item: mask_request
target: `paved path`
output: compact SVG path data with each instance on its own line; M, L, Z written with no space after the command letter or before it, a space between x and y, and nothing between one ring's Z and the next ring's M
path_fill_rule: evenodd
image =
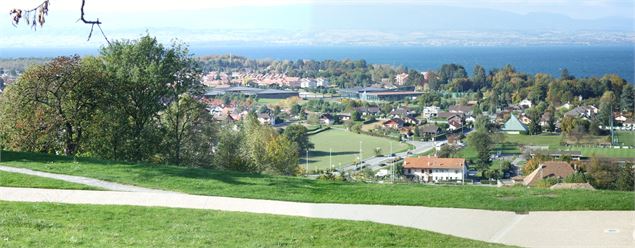
M417 228L471 239L529 247L634 247L635 243L633 239L634 211L591 211L531 212L525 216L509 212L464 209L416 207L412 206L397 206L342 204L320 204L234 198L148 192L127 192L15 188L0 187L0 200L28 202L49 202L79 204L150 206L248 212L295 216L375 222Z
M76 176L72 176L68 175L51 173L36 171L28 169L5 166L0 165L0 171L4 171L8 172L24 174L29 175L49 178L61 180L69 182L87 185L108 190L116 191L139 192L145 192L168 193L175 193L173 192L151 189L140 187L110 182L91 178Z
M421 229L472 239L528 247L635 247L635 211L577 211L533 212L523 215L518 215L512 212L466 209L352 204L333 204L305 203L193 195L151 189L108 182L89 178L48 173L4 166L0 166L0 170L63 180L113 190L109 191L69 190L0 187L0 201L45 202L80 204L150 206L248 212L307 217L377 222Z

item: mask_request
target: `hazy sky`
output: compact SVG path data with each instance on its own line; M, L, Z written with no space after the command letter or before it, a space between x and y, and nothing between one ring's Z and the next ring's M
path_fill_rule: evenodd
M356 16L355 6L363 5L375 7L375 12L368 12L364 14L380 12L385 6L408 6L405 8L424 9L428 6L447 6L451 12L454 7L465 8L485 9L489 11L502 11L525 15L531 13L550 13L576 19L595 19L609 17L634 18L634 0L392 0L388 1L368 0L219 0L212 1L196 0L87 0L86 9L87 19L93 19L99 17L106 32L115 35L123 33L143 34L146 30L154 34L160 29L165 28L189 30L198 29L309 29L321 20L319 15L329 15L316 10L324 6L337 6L345 8L346 18L352 20L370 18L366 16ZM28 47L39 46L44 43L77 44L84 46L96 45L84 41L90 27L78 22L81 0L52 0L48 20L43 29L34 32L22 23L17 29L11 25L9 15L5 15L4 21L0 17L0 47L10 47L23 46ZM14 8L32 8L43 0L0 0L0 13L5 13ZM175 36L194 34L185 30L181 33L172 31ZM453 20L440 20L445 23Z

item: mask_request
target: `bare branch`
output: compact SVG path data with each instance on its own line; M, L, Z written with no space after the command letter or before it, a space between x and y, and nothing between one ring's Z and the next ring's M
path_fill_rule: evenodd
M45 18L48 14L48 8L50 4L49 0L45 0L39 5L32 9L24 10L26 9L12 9L10 12L10 16L12 16L12 25L17 26L22 18L26 19L27 25L31 26L33 29L37 29L37 24L39 23L41 28L45 22ZM80 19L83 23L91 25L91 29L88 38L88 42L91 38L94 30L95 25L98 27L102 35L108 44L110 45L110 42L106 36L101 26L102 22L98 18L94 20L87 20L85 17L85 13L84 9L86 1L82 0L80 11Z

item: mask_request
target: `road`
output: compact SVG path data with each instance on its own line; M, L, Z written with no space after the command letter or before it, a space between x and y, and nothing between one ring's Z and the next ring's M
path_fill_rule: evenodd
M370 158L364 159L362 164L367 168L374 170L381 168L380 164L389 164L389 162L394 160L397 156L403 158L409 156L409 154L419 154L424 153L432 149L437 145L445 144L448 141L432 142L410 141L407 141L407 143L412 145L416 148L400 153L395 153L395 156L372 157ZM361 168L361 165L350 165L343 167L342 171L349 171L354 170L357 168Z

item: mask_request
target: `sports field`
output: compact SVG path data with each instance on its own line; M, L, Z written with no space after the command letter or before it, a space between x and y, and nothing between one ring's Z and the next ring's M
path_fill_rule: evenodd
M333 167L337 167L350 164L358 159L360 151L360 141L362 150L363 158L367 158L375 156L375 150L377 147L381 148L381 153L385 155L390 153L391 142L392 144L394 153L404 151L408 148L407 144L384 138L370 136L333 128L329 130L310 136L310 141L315 144L315 148L309 152L309 171L320 169L326 169L330 168L329 159L329 151L331 151ZM306 165L305 154L302 154L301 161L301 167Z

